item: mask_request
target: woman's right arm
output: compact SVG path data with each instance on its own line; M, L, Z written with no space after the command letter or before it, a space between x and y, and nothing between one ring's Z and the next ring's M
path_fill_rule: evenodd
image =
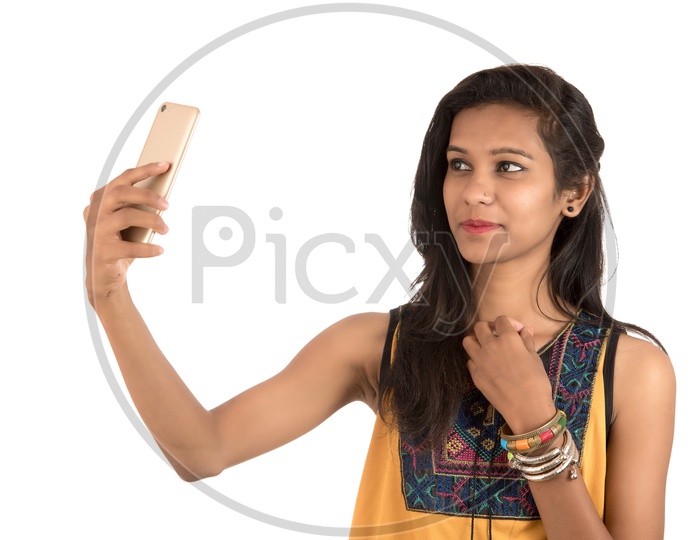
M124 242L119 232L128 226L142 226L164 234L167 230L161 216L126 206L140 203L163 210L166 205L153 191L133 186L136 182L167 170L167 164L152 164L127 171L93 194L84 214L87 231L86 285L89 298L108 337L131 397L144 422L180 476L191 481L217 474L226 468L278 447L312 429L347 403L360 399L376 409L378 372L388 321L388 314L368 313L349 317L331 326L308 343L282 372L211 410L205 409L190 391L160 350L130 296L125 274L133 259L159 255L161 250L155 245ZM244 358L240 362L247 363L259 359Z

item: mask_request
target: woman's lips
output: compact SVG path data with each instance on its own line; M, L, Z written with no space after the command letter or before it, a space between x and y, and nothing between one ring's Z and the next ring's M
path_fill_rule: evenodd
M465 221L461 224L462 228L467 232L471 234L480 234L485 233L500 227L499 224L486 221L482 220L474 220L470 219Z

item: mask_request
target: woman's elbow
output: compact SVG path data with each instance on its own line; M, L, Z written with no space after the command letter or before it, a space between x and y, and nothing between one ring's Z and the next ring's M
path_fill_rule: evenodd
M188 482L193 482L217 476L222 472L222 468L213 466L210 464L200 464L196 466L192 466L186 467L182 465L178 464L178 466L173 466L174 470L183 481Z
M161 445L161 450L173 469L180 478L187 482L194 482L219 475L225 468L219 465L217 460L210 456L201 456L196 459L177 459L171 454L165 451Z

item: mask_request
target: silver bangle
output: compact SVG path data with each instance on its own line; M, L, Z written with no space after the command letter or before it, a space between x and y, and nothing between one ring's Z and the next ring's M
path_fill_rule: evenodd
M572 479L578 478L575 468L579 456L578 449L574 446L574 452L570 455L566 457L568 458L555 469L551 471L540 474L531 475L523 473L523 477L529 481L538 482L547 480L556 476L563 472L567 467L573 463L573 465L570 477Z
M545 454L538 456L531 457L518 453L513 453L510 462L511 467L521 472L524 478L530 481L543 481L553 477L564 471L567 467L573 463L571 474L572 479L577 478L575 466L579 458L579 452L568 429L563 432L563 443L562 447L553 449Z
M524 477L527 477L527 475L534 475L550 471L569 458L569 454L563 453L554 459L549 462L539 465L533 466L520 464L514 468L522 472Z

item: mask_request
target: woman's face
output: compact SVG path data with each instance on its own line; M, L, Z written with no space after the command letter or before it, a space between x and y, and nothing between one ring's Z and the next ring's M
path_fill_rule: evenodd
M462 256L471 263L491 265L498 263L500 270L511 266L517 270L526 265L547 265L553 238L567 204L565 194L557 195L553 163L537 131L538 117L524 109L509 105L491 104L463 110L456 115L453 121L447 153L448 168L443 187L443 196L449 224Z

